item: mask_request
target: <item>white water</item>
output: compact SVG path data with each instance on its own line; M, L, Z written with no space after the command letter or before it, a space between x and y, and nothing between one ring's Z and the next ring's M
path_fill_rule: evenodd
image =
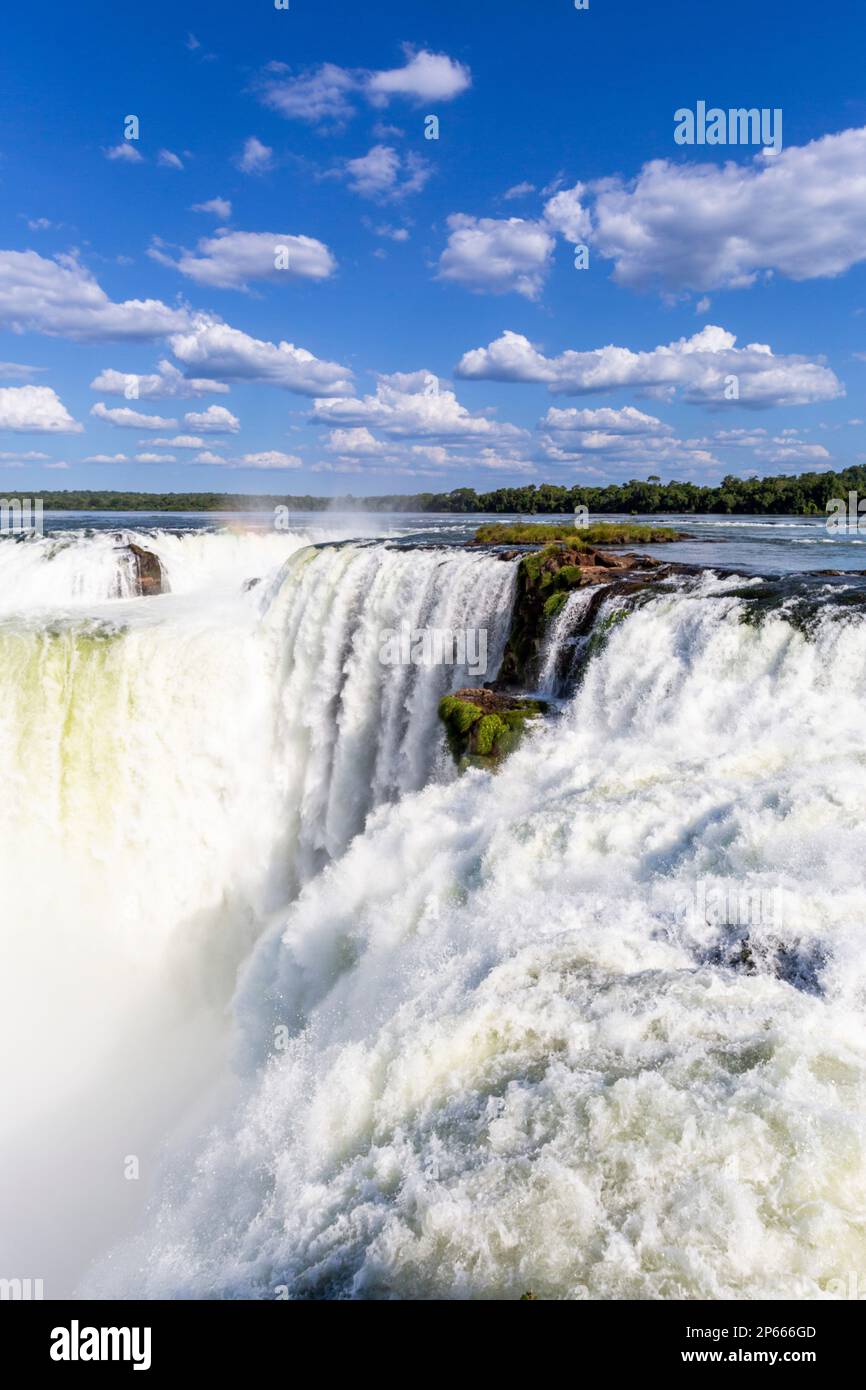
M439 695L467 682L465 668L384 667L378 660L381 631L406 613L420 623L487 627L492 664L499 661L506 630L514 568L473 552L443 564L443 554L351 545L312 549L306 534L123 534L159 555L172 590L161 597L117 600L117 540L105 534L0 545L5 591L0 626L0 871L4 885L0 1029L3 1057L2 1182L17 1195L0 1240L0 1274L36 1268L50 1297L66 1292L92 1256L137 1218L167 1132L192 1121L201 1098L221 1074L229 1000L238 968L276 908L360 830L371 807L425 783L441 760L442 775L453 776L434 715ZM139 1161L140 1179L123 1176L128 1156Z
M778 614L758 628L740 622L744 604L711 578L645 603L609 630L563 714L536 728L498 774L452 775L434 719L438 694L466 682L466 672L381 666L380 632L399 623L489 626L492 674L500 655L514 569L477 553L390 550L371 544L308 549L305 537L143 537L169 570L170 596L108 603L112 575L91 539L76 539L69 564L91 599L48 619L45 581L35 566L30 601L0 623L0 853L4 886L2 999L5 1222L0 1275L46 1278L46 1292L138 1296L516 1298L529 1286L542 1298L828 1297L854 1274L866 1288L866 738L866 626L858 613L825 612L810 642ZM681 904L728 888L782 892L782 916L732 927ZM122 1176L130 1155L141 1162L138 1182Z
M254 950L235 998L237 1091L213 1105L210 1136L178 1146L161 1179L161 1197L141 1238L90 1274L89 1293L243 1297L516 1298L527 1288L550 1298L823 1298L866 1269L866 758L862 714L866 689L866 627L858 617L825 618L810 643L778 615L757 629L739 622L742 604L713 582L647 603L611 630L565 715L535 732L495 778L475 771L382 808L340 859L309 883ZM784 888L784 920L748 926L758 968L751 975L733 967L724 929L699 915L680 922L674 903L701 883Z

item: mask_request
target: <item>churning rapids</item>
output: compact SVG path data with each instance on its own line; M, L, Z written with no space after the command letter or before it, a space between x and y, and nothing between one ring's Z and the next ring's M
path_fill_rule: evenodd
M538 679L554 705L497 772L455 770L436 714L440 696L473 682L462 668L381 665L381 630L400 626L487 629L490 680L506 648L516 563L459 547L401 548L374 540L333 542L323 526L299 533L128 533L160 558L172 592L140 599L120 591L110 533L0 543L0 860L2 867L3 1189L8 1196L0 1275L44 1277L46 1297L517 1298L530 1287L540 1298L822 1298L866 1262L866 611L843 585L788 590L762 605L767 580L702 572L638 594L623 614L602 603L591 635L574 636L585 604L577 593L553 624ZM727 884L783 898L783 915L737 930L677 906Z

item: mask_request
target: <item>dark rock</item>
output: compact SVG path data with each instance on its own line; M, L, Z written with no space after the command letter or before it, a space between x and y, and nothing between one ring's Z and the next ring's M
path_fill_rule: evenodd
M132 578L136 596L152 596L170 592L170 586L160 561L155 554L134 543L129 543L118 548Z

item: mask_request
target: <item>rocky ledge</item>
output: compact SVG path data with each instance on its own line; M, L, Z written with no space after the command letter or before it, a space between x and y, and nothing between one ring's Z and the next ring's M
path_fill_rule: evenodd
M591 586L598 587L598 598L592 600L585 619L591 625L597 608L614 586L624 594L634 592L680 568L649 556L632 552L614 553L590 547L576 547L560 542L522 556L519 564L510 632L496 686L507 689L531 686L537 675L538 660L548 628L561 611L572 591Z

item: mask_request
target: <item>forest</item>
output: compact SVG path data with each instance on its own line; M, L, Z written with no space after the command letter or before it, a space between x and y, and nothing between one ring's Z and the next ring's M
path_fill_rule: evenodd
M590 514L676 514L807 515L824 514L831 499L846 499L850 491L866 497L866 466L855 466L839 472L830 471L756 478L726 476L717 487L676 480L664 483L655 478L591 487L547 483L502 487L486 493L465 487L439 493L429 492L362 497L318 497L307 495L218 493L214 492L158 493L93 490L68 490L41 493L45 511L192 512L264 512L280 505L296 511L332 511L518 514L569 514L579 505L588 507Z

